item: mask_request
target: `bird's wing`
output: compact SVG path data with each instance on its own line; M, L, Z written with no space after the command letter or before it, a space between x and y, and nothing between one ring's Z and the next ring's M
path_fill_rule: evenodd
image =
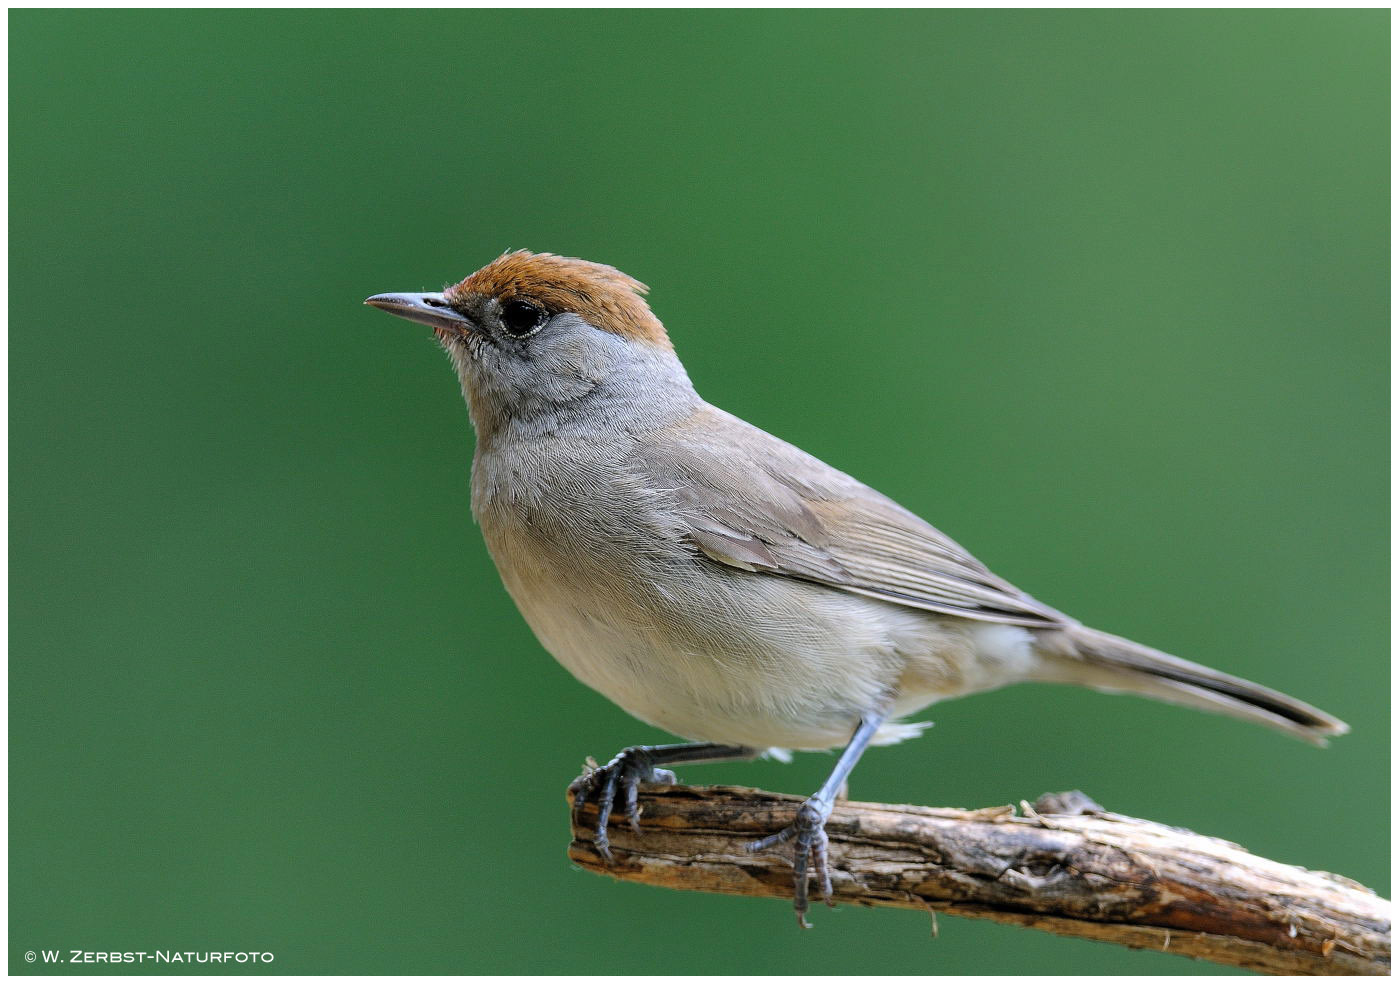
M1044 627L1072 624L1072 620L1001 580L955 542L896 503L806 453L714 407L702 408L705 419L666 429L644 443L638 459L652 483L673 495L686 537L708 558L735 568L805 580L915 608L992 622Z

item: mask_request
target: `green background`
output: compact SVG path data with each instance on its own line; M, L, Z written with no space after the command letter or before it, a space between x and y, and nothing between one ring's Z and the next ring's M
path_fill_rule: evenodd
M1110 808L1227 837L1272 857L1388 887L1387 443L1388 12L123 12L11 14L11 357L10 968L25 972L24 949L273 951L275 972L1176 973L1214 967L949 917L935 942L919 912L819 909L814 932L797 933L786 905L628 886L570 868L563 794L583 757L662 737L571 679L535 642L504 592L467 511L470 428L452 373L428 331L359 305L373 291L436 289L514 246L596 258L643 279L703 395L869 482L940 525L1005 577L1084 621L1279 687L1348 719L1355 731L1324 752L1239 722L1078 689L1024 686L935 707L928 737L868 755L852 782L856 799L984 807L1080 786ZM810 793L832 760L805 754L794 763L693 767L683 777Z

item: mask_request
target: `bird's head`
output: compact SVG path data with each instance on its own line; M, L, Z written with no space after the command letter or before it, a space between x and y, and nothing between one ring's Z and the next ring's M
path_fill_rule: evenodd
M555 415L593 400L614 400L679 382L690 388L663 327L642 297L648 287L611 266L569 257L520 250L509 252L440 293L391 293L372 296L364 303L431 327L456 367L475 422L483 436L505 420Z

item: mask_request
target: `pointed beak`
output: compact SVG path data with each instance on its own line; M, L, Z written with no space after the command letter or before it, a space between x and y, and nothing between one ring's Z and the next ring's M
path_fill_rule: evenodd
M463 334L475 331L474 323L450 306L441 293L385 293L371 296L364 303L400 317L430 326L436 331Z

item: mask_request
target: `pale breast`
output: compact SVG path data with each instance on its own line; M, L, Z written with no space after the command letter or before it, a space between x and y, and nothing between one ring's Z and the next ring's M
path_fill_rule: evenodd
M827 748L846 742L860 713L893 700L900 714L969 688L967 672L977 657L966 624L816 584L728 567L700 554L687 539L664 494L641 487L622 461L571 462L554 448L546 489L526 482L530 462L478 462L473 477L478 521L505 585L542 645L573 675L639 719L684 738L764 747ZM908 734L892 724L882 739L895 740Z

